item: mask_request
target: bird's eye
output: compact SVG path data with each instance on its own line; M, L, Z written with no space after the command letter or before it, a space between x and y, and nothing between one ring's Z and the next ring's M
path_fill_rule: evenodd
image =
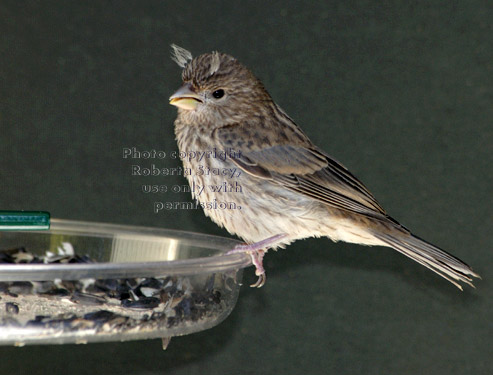
M216 99L222 98L224 95L224 90L222 89L217 89L219 90L215 90L212 94L212 96Z

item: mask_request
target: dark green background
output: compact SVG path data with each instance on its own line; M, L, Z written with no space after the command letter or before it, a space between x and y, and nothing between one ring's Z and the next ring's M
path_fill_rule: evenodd
M147 195L139 191L142 183L184 184L183 177L140 178L130 176L131 160L122 158L122 147L176 151L172 125L177 109L168 105L168 98L180 84L180 69L169 59L171 42L197 53L219 50L234 55L259 76L275 99L318 145L349 167L372 191L391 214L415 232L469 262L484 278L462 293L442 279L390 249L331 243L328 239L304 240L266 257L267 285L259 291L243 286L236 309L224 323L205 332L173 339L165 352L159 340L87 345L0 347L0 374L288 374L493 374L492 210L493 78L493 9L478 1L385 2L367 1L329 1L324 4L278 1L158 1L150 2L0 1L0 208L5 209L42 209L59 218L142 225L227 235L199 211L152 212L152 201L190 200L188 194ZM245 284L254 282L253 268L245 271ZM178 166L176 161L155 162L162 167Z

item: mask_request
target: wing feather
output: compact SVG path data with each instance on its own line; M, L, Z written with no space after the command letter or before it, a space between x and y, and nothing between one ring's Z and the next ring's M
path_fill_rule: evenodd
M224 147L236 150L239 157L232 159L235 164L245 172L262 179L268 179L289 189L313 198L333 207L380 219L391 220L374 197L364 185L340 163L316 147L288 117L283 117L284 124L288 133L294 133L296 137L281 137L274 134L270 138L250 137L251 130L262 125L253 123L244 124L238 123L219 128L214 132L215 136ZM249 138L247 143L244 137L237 137L243 133Z

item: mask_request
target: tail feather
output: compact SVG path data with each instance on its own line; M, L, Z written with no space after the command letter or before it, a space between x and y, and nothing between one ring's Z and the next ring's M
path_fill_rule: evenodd
M433 271L453 284L461 290L462 290L461 282L465 283L473 287L472 277L481 278L478 274L473 271L471 267L466 264L459 259L418 237L407 233L383 233L374 233L374 236L389 246L412 259L422 265Z

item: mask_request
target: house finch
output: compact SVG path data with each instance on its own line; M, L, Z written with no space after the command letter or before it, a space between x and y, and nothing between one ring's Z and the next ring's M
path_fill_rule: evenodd
M194 197L213 221L244 240L247 245L241 245L232 252L246 252L251 255L259 280L253 286L261 287L265 281L265 272L262 265L263 255L268 248L282 247L298 239L325 236L333 240L368 245L388 246L432 270L461 289L460 281L472 285L472 277L479 277L469 266L457 258L414 235L407 229L389 216L366 187L342 165L316 146L312 142L286 113L275 103L262 84L250 71L231 56L216 52L201 55L195 58L185 49L172 45L174 59L182 69L183 86L170 97L170 103L178 108L178 115L174 124L176 137L184 167L192 171L187 176Z

